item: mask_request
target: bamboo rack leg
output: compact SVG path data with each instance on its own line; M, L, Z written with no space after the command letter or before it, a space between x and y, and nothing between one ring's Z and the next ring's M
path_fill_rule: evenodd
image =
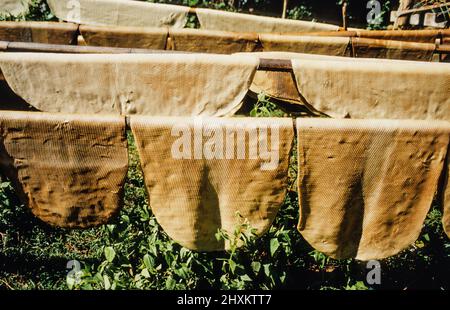
M343 26L343 30L346 31L347 31L348 24L347 23L347 1L344 1L342 5L342 12Z
M282 18L285 19L286 17L287 12L287 8L289 0L284 0L283 3L283 7Z

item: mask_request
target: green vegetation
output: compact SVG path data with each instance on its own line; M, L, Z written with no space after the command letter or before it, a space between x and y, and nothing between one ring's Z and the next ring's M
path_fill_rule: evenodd
M26 207L20 204L13 189L7 181L0 184L0 288L9 289L192 289L206 288L227 289L315 289L422 288L449 289L450 240L443 234L440 209L436 205L428 216L425 227L418 241L408 249L396 256L382 261L382 285L369 286L365 281L367 272L366 264L352 259L340 261L333 260L312 249L296 230L298 219L298 203L296 189L296 153L294 147L289 172L289 185L285 199L271 229L261 239L254 238L252 230L244 218L233 233L217 232L217 238L230 239L232 245L241 242L245 245L238 250L234 245L228 252L199 253L188 250L172 241L158 224L149 207L145 187L133 138L129 134L130 154L130 165L125 190L125 206L118 216L108 225L86 230L67 230L50 227L34 217ZM262 95L250 113L254 116L280 116L285 114ZM73 266L67 270L67 263L72 260L80 261L80 270L76 271Z

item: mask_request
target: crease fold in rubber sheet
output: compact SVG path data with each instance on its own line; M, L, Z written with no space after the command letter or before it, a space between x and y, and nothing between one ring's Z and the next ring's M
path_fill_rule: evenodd
M220 228L231 234L240 222L236 212L249 220L250 226L256 229L256 233L259 237L269 229L285 196L287 188L289 157L293 145L294 131L292 119L286 118L253 118L250 123L248 118L160 118L140 116L131 116L131 126L139 154L149 197L150 206L158 221L169 236L182 245L192 250L205 251L224 250L229 244L216 240L215 235Z
M26 22L4 21L0 23L0 41L7 41L32 42L38 43L59 44L66 44L64 45L72 44L76 39L77 35L78 25L70 23L44 22Z
M114 31L111 31L111 27L105 26L80 25L80 32L87 45L100 46L130 48L140 48L160 50L165 50L168 33L168 28L162 27L158 28L148 27L134 27L118 26L114 27Z
M8 84L14 92L38 110L46 112L82 113L107 113L128 115L135 114L158 116L222 116L233 115L241 106L260 61L254 57L205 54L117 54L111 55L89 54L2 53L0 57L0 67Z
M244 29L249 32L262 33L285 33L306 32L329 31L338 31L340 26L309 21L304 21L288 19L283 19L271 17L239 13L208 9L197 8L196 13L202 29L240 32Z
M69 0L47 0L50 9L55 16L62 20L82 24L100 25L121 26L169 27L182 28L186 25L189 8L183 6L145 2L129 0L79 0L75 1Z
M273 51L307 53L323 55L338 56L346 56L346 52L350 42L350 38L346 37L336 37L314 36L302 36L286 35L260 34L260 40L263 47L263 51L268 52Z
M128 167L128 157L124 118L119 116L92 116L53 114L34 112L2 111L0 117L1 142L0 147L0 169L13 183L19 195L38 218L50 224L70 228L84 228L104 224L119 211L123 198L123 189Z
M31 2L31 0L0 0L0 15L10 15L18 17L16 16L27 14L29 11L29 6Z
M356 118L427 119L450 120L450 65L443 63L437 63L376 59L342 58L312 55L300 55L292 59L293 69L301 99L316 109L335 118Z
M426 215L429 210L436 192L444 164L450 136L450 123L442 121L390 120L297 119L300 218L298 228L303 237L316 249L331 257L339 259L352 258L363 260L380 259L395 255L415 242L421 231Z

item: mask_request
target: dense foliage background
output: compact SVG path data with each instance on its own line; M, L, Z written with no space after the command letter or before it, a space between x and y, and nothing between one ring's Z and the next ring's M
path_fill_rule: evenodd
M388 288L403 289L419 288L428 289L450 289L450 242L443 232L441 221L441 207L436 202L428 216L420 238L411 247L394 257L381 261L381 285L369 285L366 281L367 272L366 263L351 259L339 261L333 260L311 248L296 230L298 219L298 199L296 191L297 159L294 147L289 173L290 184L285 200L272 228L261 239L254 238L251 228L245 221L230 235L218 231L217 237L245 242L245 246L238 250L234 248L227 252L207 253L197 253L181 247L168 237L158 224L149 207L145 187L133 138L129 135L130 166L125 189L125 207L110 224L87 230L66 230L48 226L33 216L27 207L21 204L7 179L0 183L0 289L7 289L167 289L195 289L199 288L244 289L384 289ZM251 8L261 12L270 7L273 15L278 14L280 1L207 1L160 1L247 11ZM290 116L261 94L257 100L249 100L246 114L253 117ZM335 1L296 1L290 0L291 17L299 6L297 17L315 17L314 2L336 5ZM43 1L37 0L30 14L20 18L36 20L50 20L54 19Z

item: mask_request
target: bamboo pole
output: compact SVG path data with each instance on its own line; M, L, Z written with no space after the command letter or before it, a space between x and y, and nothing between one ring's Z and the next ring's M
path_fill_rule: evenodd
M106 47L86 46L61 45L37 43L19 42L12 42L0 41L0 51L7 52L31 52L54 53L64 53L87 54L91 53L102 54L120 54L145 53L149 54L162 53L168 54L179 53L189 54L193 52L143 49ZM260 58L258 70L263 71L292 72L292 65L291 60L281 59L272 59ZM384 46L388 47L390 40L385 40L358 39L365 41L370 47L371 43L379 48ZM450 45L437 45L434 52L441 54L450 54ZM418 50L422 50L425 45L430 45L427 43L415 43Z
M289 2L288 0L284 0L283 3L283 7L282 18L284 19L286 18L287 10L288 2Z
M347 31L347 1L344 1L342 5L342 12L343 26L343 30L346 31Z
M169 50L158 50L134 48L105 47L93 46L62 45L41 43L21 42L16 42L0 41L0 51L15 52L32 52L55 53L70 53L81 54L85 53L90 54L94 53L103 54L112 54L145 53L150 54L159 53L178 53L185 54L194 52L189 52ZM388 46L391 40L384 40L365 38L359 38L369 45L374 44L380 47L380 44ZM435 52L442 53L447 53L450 45L446 44L437 46ZM417 46L417 50L423 50L423 47L430 43L423 43L403 41L399 41L395 40L395 42L413 43ZM279 69L283 69L282 65Z
M15 52L32 52L55 53L64 53L87 54L91 54L95 53L102 54L117 54L140 53L186 53L180 51L162 50L158 50L134 48L105 47L90 46L70 45L49 44L43 43L21 42L14 42L0 41L0 51Z
M292 70L292 64L291 60L285 59L268 59L260 58L259 67L258 65L258 70L263 71L268 71L287 72L291 72Z
M0 41L0 51L7 52L31 52L54 53L65 53L88 54L96 53L97 54L121 54L146 53L150 54L161 53L171 54L176 53L192 53L189 52L161 50L141 49L126 48L104 47L85 46L59 45L38 43L18 42L12 42ZM269 71L288 72L292 71L292 64L290 60L280 59L267 59L261 58L257 69L261 71ZM0 80L4 80L4 78L0 71Z

